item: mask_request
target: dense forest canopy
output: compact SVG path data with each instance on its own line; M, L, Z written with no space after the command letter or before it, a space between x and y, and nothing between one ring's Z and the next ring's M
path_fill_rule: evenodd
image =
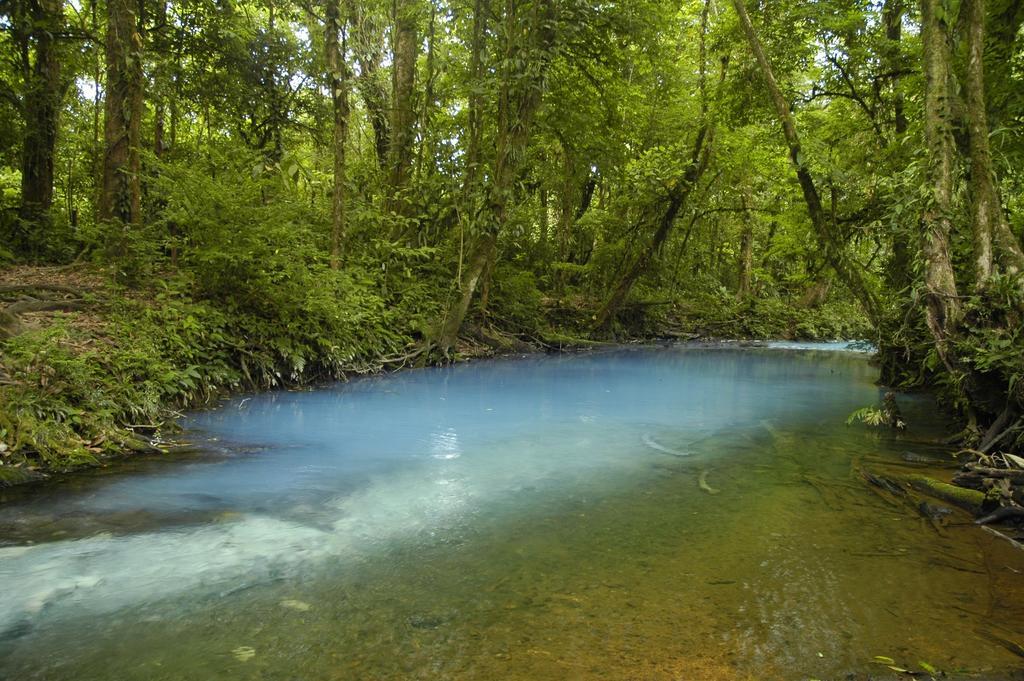
M1021 235L1024 225L1024 3L1017 0L823 1L631 0L4 0L0 8L0 261L11 263L91 263L109 270L117 285L159 301L178 364L198 368L210 385L263 384L344 370L357 358L447 360L461 334L608 339L673 328L720 335L867 336L879 345L884 382L900 387L937 387L966 419L965 443L984 449L1024 438L1024 346ZM31 340L20 340L17 301L3 313L11 366L31 364ZM146 404L182 395L177 383L135 397ZM126 360L121 374L144 383L141 367ZM210 356L194 357L183 347L204 343Z

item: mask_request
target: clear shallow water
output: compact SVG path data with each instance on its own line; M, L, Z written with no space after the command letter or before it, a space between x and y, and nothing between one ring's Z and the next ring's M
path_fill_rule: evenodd
M905 450L929 453L919 440L939 432L930 404L908 398L902 404L915 430L903 442L842 424L850 411L879 399L866 357L840 345L762 348L646 348L594 354L500 361L361 380L324 390L243 397L190 417L186 425L209 442L215 454L140 466L130 474L97 477L0 506L0 678L154 679L546 678L824 678L879 671L874 655L1008 677L1020 662L987 633L1018 640L1024 633L1024 600L1018 585L1024 555L972 527L953 524L940 537L910 512L887 505L854 475L861 461L895 459Z

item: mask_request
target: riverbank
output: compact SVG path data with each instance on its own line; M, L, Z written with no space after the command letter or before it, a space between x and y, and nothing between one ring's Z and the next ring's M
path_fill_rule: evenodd
M179 410L205 405L225 394L296 387L407 366L441 307L438 292L412 292L391 306L373 282L325 268L304 273L301 279L281 277L216 290L181 273L153 276L146 285L129 288L115 284L114 273L87 265L70 267L11 267L0 274L0 310L5 310L0 365L0 484L16 484L83 467L107 465L131 453L159 451L173 436ZM837 305L805 310L776 300L740 302L732 298L638 302L624 309L615 338L593 338L587 332L598 301L579 296L543 300L536 289L505 291L497 286L489 311L467 324L458 349L460 359L515 352L578 349L613 340L728 338L831 338L865 332L865 324L851 306Z

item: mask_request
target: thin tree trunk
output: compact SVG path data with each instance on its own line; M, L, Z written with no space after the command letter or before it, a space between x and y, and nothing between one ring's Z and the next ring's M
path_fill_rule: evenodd
M32 4L32 26L31 39L35 46L35 62L30 75L24 106L25 130L22 151L21 202L19 216L32 233L26 240L30 250L37 254L46 240L54 194L54 160L59 118L66 85L62 78L61 60L55 35L59 32L63 23L63 2L59 0L39 0Z
M876 294L864 275L845 253L845 245L825 211L802 150L794 118L780 88L742 0L733 0L741 25L760 68L782 128L818 243L831 267L860 303L870 319L876 323L880 317L880 307Z
M900 73L905 66L901 50L903 15L905 11L904 0L886 0L883 9L883 21L886 28L887 47L883 54L885 70L892 74L889 80L892 93L893 123L896 138L900 139L907 132L908 122L905 112L905 99L902 89ZM887 268L887 279L891 286L897 290L905 290L912 285L912 249L905 231L896 229L892 236L893 257Z
M426 156L433 162L434 155L431 132L432 126L432 118L435 96L434 92L435 70L435 63L434 65L436 8L432 3L431 8L427 40L426 67L426 78L424 86L424 96L420 114L420 142L417 153L416 170L416 177L421 178L424 172L423 168Z
M167 18L168 4L167 0L160 0L156 3L157 14L154 20L159 29L154 32L151 47L153 53L157 55L158 63L154 69L152 77L151 92L154 108L153 152L157 159L161 159L166 149L165 139L166 129L166 115L168 95L168 57L171 52L171 41L167 37L167 33L170 29Z
M137 4L131 0L108 0L107 8L108 14L106 48L105 149L99 216L100 220L118 220L125 224L141 223L140 162L139 150L143 99L142 39L137 26ZM114 244L116 250L120 250L124 244Z
M97 48L92 66L93 88L93 104L91 157L93 174L94 178L102 177L103 168L102 153L102 144L100 136L100 125L101 117L100 113L101 83L103 64L103 56ZM91 28L94 34L99 35L100 27L98 19L98 0L90 0ZM100 201L100 195L102 190L98 188L94 195L94 206L98 212Z
M339 0L328 0L326 7L325 36L325 52L332 103L333 119L332 149L333 163L331 250L331 267L337 270L340 266L346 227L346 209L345 198L346 164L345 147L347 140L349 109L347 71L339 45L339 32L341 28Z
M888 47L885 62L887 70L891 73L890 82L892 90L894 125L895 131L899 137L907 131L908 123L904 110L904 96L901 88L899 72L903 67L900 51L900 46L902 35L902 19L904 11L903 0L886 0L883 9L883 19L886 29L886 37L888 41Z
M539 242L539 254L546 259L548 247L550 224L548 201L548 193L547 189L542 187L539 191L539 200L541 212Z
M748 185L741 199L743 211L743 224L738 262L738 274L737 297L741 299L749 298L752 292L753 246L753 217L750 205L750 190Z

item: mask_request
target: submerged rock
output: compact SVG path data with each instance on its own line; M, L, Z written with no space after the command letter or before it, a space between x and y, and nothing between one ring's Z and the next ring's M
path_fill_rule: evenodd
M408 623L412 628L419 629L436 629L445 623L445 618L435 615L414 615L408 619Z

